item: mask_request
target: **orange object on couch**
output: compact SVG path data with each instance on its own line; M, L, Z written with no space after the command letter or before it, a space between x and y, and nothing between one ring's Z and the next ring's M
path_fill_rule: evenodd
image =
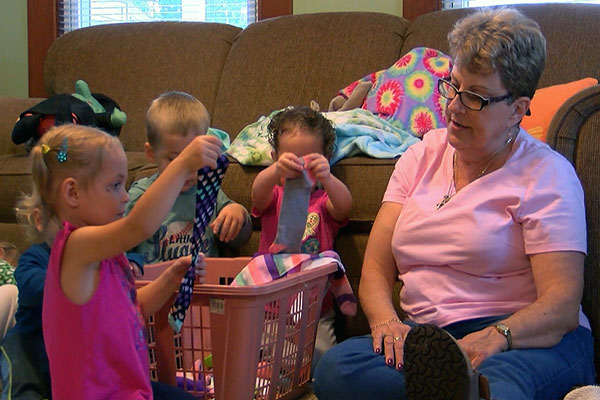
M558 110L566 100L579 91L598 84L598 80L594 78L585 78L580 80L539 89L535 93L530 106L531 115L523 118L521 125L529 134L538 139L545 142L547 133L552 119Z

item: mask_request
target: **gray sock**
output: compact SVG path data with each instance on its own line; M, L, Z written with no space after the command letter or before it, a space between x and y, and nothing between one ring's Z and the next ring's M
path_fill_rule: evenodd
M291 179L287 179L284 188L284 192L279 215L278 227L276 237L269 249L269 253L300 253L302 238L305 230L308 211L309 200L312 188L312 182L306 171L302 171L301 177Z

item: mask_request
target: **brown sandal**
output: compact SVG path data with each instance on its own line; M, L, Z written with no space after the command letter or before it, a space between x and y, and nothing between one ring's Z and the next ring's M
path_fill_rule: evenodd
M471 400L490 399L489 385L487 379L472 368L469 360L458 344L453 336L443 329L432 325L419 325L412 328L406 338L404 346L404 368L407 396L407 400Z

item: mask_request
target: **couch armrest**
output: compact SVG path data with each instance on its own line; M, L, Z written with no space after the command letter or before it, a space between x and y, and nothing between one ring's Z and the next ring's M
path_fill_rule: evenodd
M600 295L600 226L600 173L600 84L580 91L567 100L557 112L550 125L547 138L548 143L568 159L574 166L583 188L585 200L588 250L584 268L584 289L582 301L583 310L589 320L594 335L595 349L600 348L600 305L598 301ZM600 352L596 351L595 356L596 366L600 366Z
M40 98L24 98L0 97L0 155L11 154L21 154L25 152L25 145L15 145L11 139L11 135L14 125L21 113L44 99Z
M575 160L577 142L580 136L580 132L584 124L596 122L596 125L600 118L600 85L596 85L582 90L569 98L558 110L552 120L547 133L546 142L553 148L565 156L573 165Z

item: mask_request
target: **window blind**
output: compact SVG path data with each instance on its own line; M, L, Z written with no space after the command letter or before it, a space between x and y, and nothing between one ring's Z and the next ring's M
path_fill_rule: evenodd
M524 0L520 1L500 0L472 0L468 1L446 0L442 0L442 9L457 8L478 7L496 5L528 4L545 3L577 3L600 4L600 0L593 1L587 0L575 0L569 1L561 0L563 1L541 0Z
M154 21L200 21L224 23L244 28L249 24L256 21L256 0L60 0L58 4L58 30L60 35L83 27L114 23Z

